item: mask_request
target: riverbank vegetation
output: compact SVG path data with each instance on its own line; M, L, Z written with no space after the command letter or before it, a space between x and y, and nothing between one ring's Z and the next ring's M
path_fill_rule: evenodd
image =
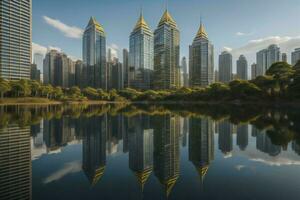
M97 89L89 87L81 89L77 87L68 88L54 87L50 85L43 85L36 81L25 80L15 81L7 81L0 78L0 92L1 98L0 102L5 103L10 98L24 98L26 97L54 101L66 102L71 101L98 101L121 102L196 102L230 102L234 101L251 102L255 103L263 101L267 102L290 101L296 101L300 100L300 60L294 67L285 62L281 62L275 63L270 67L265 76L260 76L253 80L248 81L242 80L234 80L228 84L220 83L215 83L207 87L201 88L186 88L163 90L153 90L141 91L129 88L120 91L112 90L107 92L101 89Z

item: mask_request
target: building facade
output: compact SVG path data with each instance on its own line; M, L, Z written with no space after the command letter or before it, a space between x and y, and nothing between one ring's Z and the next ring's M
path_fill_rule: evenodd
M296 48L294 52L293 51L291 57L292 63L292 65L295 65L300 59L300 48Z
M243 55L241 55L237 61L237 78L243 80L248 80L248 63L246 57Z
M117 58L113 58L115 59L111 62L109 62L107 63L108 75L108 89L110 90L114 89L116 90L120 90L124 89L124 81L123 70L122 63L119 62Z
M257 64L257 76L261 75L265 75L266 71L270 68L273 63L281 61L281 57L280 48L276 45L271 45L266 49L264 49L258 52L256 56Z
M181 80L181 86L185 87L189 87L189 72L187 64L187 60L186 57L183 57L181 61L181 75L182 73L181 77L182 75Z
M7 0L1 0L0 3L0 56L0 77L9 80L30 79L31 55L32 34L31 29L32 4L31 0L21 0L17 1Z
M96 88L100 88L107 91L107 76L106 53L106 36L103 27L98 23L94 17L91 18L84 32L83 39L83 56L84 78L85 86L88 86Z
M232 79L232 56L229 52L225 51L224 52L223 51L219 57L219 81L225 83L227 83L231 81Z
M251 80L255 79L257 76L257 64L255 63L254 62L251 66Z
M192 45L189 48L189 52L190 58L189 62L190 70L190 86L193 87L204 87L209 85L213 83L214 81L214 48L210 41L208 40L208 36L202 23L201 22L200 27L194 40Z
M32 64L31 66L30 75L30 79L33 80L40 81L40 74L41 74L39 69L38 69L36 64Z
M124 84L124 88L130 87L129 86L129 53L127 49L123 49L123 74Z
M150 89L152 86L153 80L153 34L150 29L144 18L142 12L130 36L129 47L129 65L130 75L129 86L138 89Z
M163 15L159 23L157 28L154 33L154 87L157 89L163 89L176 88L180 87L180 68L179 64L180 56L180 33L176 23L168 11L167 9Z

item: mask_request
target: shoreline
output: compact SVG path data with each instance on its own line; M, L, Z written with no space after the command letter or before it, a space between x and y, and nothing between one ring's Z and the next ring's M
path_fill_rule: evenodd
M61 105L94 105L117 104L121 104L144 105L175 105L173 104L180 105L235 105L237 106L248 105L273 106L277 107L280 106L293 106L300 107L300 101L278 101L274 102L268 101L259 101L259 102L235 100L233 101L103 101L99 100L69 101L64 101L50 100L45 98L26 97L28 98L5 98L0 100L0 106L17 106L21 105L26 106L38 106Z

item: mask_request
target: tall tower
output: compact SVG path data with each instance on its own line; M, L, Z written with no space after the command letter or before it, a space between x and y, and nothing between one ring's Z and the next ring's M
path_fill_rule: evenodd
M130 36L129 47L129 62L130 78L129 83L131 87L139 89L150 89L152 84L153 64L153 34L150 29L144 18L142 11L140 16Z
M219 81L222 82L227 83L231 81L232 79L232 56L229 52L225 51L219 56Z
M214 77L214 48L210 41L208 40L208 36L203 25L202 22L195 38L194 39L193 43L190 47L190 62L190 86L192 87L199 86L199 87L203 86L207 86L213 83Z
M0 3L0 64L0 77L9 80L30 79L31 53L31 45L32 41L31 36L31 26L32 4L31 0L21 0L17 1L7 0L1 0Z
M248 63L246 57L244 55L240 55L239 59L237 61L237 74L238 78L244 80L248 80Z
M106 90L107 88L107 80L106 57L106 36L103 27L98 23L94 17L91 17L87 27L86 28L83 37L83 61L85 81L85 85Z
M180 33L176 23L168 11L166 10L161 18L157 28L154 33L154 87L158 89L164 89L175 88L180 87L180 69L179 65L180 53Z

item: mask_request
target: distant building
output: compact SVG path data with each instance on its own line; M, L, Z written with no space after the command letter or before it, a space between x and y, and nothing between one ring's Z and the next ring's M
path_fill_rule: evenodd
M273 63L278 62L281 60L281 56L280 49L277 45L271 45L266 49L264 49L258 52L256 56L257 64L257 76L261 75L265 75L266 71L270 68Z
M288 62L287 59L287 54L286 53L282 53L282 58L281 59L282 61L287 63Z
M30 71L32 52L32 26L31 20L32 12L32 0L20 0L16 1L10 0L1 0L0 3L0 69L0 77L9 80L30 79Z
M117 58L115 58L113 62L107 63L108 75L109 73L108 80L108 88L109 90L113 89L120 90L124 89L124 85L123 72L122 64L119 62Z
M35 64L31 64L31 68L30 73L31 74L30 79L33 80L40 81L40 74L41 76L40 70L37 69L37 65Z
M153 34L150 29L144 18L142 12L133 30L130 35L129 48L129 64L130 76L129 83L130 87L138 89L150 89L152 86L153 80Z
M77 60L75 64L75 85L82 88L84 87L84 80L83 73L84 75L83 68L83 62L81 60Z
M217 70L215 70L214 75L214 82L219 82L219 71Z
M232 56L229 52L225 51L224 52L223 51L219 57L219 81L224 83L228 83L229 82L233 79L232 74Z
M182 70L181 69L182 75L182 82L181 80L182 86L187 87L189 87L189 75L187 63L186 57L183 57L181 62L181 66Z
M257 76L257 64L255 63L254 62L251 66L251 80L255 79Z
M43 55L39 53L35 53L34 55L33 64L34 62L37 66L37 69L42 70L43 70L43 62L44 56Z
M57 50L50 50L46 55L44 60L43 63L43 76L44 84L53 84L54 86L54 72L56 64L56 60L59 53Z
M190 58L189 62L190 70L189 77L190 75L190 86L193 87L204 87L209 85L213 83L214 79L214 48L210 41L209 40L203 24L201 22L199 29L195 38L194 39L193 43L189 48L189 52Z
M292 52L292 56L291 57L292 61L292 65L295 65L300 59L300 48L296 48L294 52Z
M129 53L127 49L123 49L123 74L124 84L124 88L130 87L129 86Z
M167 9L161 18L157 28L154 33L154 87L157 89L163 89L176 88L180 87L180 68L179 64L180 56L180 35L179 30L176 23L168 11Z
M237 78L240 79L244 80L248 80L248 63L246 57L243 55L241 55L237 61Z
M83 39L83 64L85 73L85 79L86 85L91 87L98 88L105 90L107 89L107 81L106 48L106 36L103 27L98 23L94 17L91 18L84 32Z

